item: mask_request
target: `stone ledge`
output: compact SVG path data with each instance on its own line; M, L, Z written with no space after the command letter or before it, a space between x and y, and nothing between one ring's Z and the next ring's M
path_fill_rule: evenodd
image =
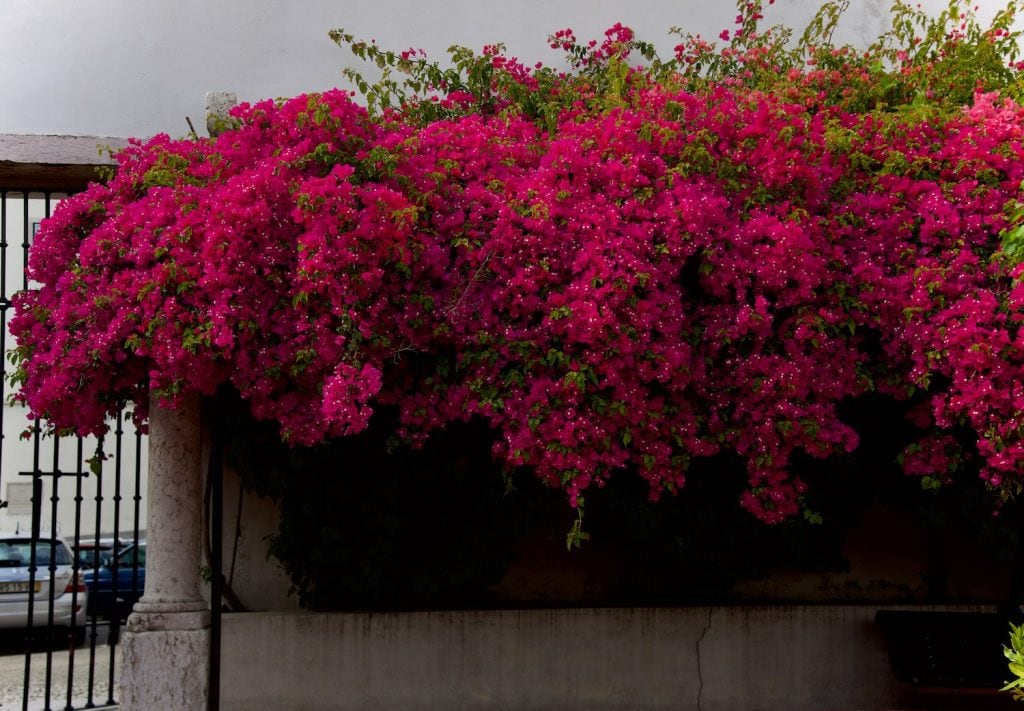
M0 189L42 191L74 192L85 188L88 183L97 180L97 168L114 163L105 149L117 150L129 144L127 139L112 137L0 134Z
M47 165L108 165L113 163L105 148L117 150L128 145L128 139L113 137L66 135L44 135L0 134L0 161L15 163L31 163Z

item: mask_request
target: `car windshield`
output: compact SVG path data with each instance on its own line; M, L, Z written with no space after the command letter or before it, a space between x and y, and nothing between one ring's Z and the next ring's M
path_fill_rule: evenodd
M145 545L134 546L124 551L118 555L118 567L124 567L145 566L146 550Z
M32 557L32 541L28 539L2 539L0 543L0 567L20 567L30 565ZM55 565L72 565L72 560L70 552L62 542L55 540L38 540L36 544L36 568L48 567L51 562L51 550L55 553Z
M77 551L77 559L82 567L93 567L102 566L108 564L112 557L112 551L108 548L86 547L79 547Z

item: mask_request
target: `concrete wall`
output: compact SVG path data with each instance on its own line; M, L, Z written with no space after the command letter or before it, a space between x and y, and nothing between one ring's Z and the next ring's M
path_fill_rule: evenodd
M811 606L807 607L730 607L655 609L579 609L401 613L305 614L257 613L225 616L221 708L227 711L272 708L277 710L442 711L562 711L615 709L730 711L839 711L896 710L916 707L911 689L899 683L892 674L883 637L873 621L877 606Z
M528 60L556 61L558 56L545 45L548 33L571 26L581 38L600 37L604 30L619 21L634 27L641 36L669 52L677 41L666 33L672 25L715 39L722 29L733 28L734 2L710 3L703 0L646 0L640 3L617 0L523 0L514 3L491 0L304 0L300 3L283 0L179 0L175 2L104 0L4 0L0 5L0 64L3 101L0 105L0 134L69 134L109 136L148 136L162 131L178 136L187 134L186 115L199 127L203 124L206 91L235 91L244 102L337 86L341 68L354 61L350 53L337 48L327 37L328 30L341 25L361 38L376 38L381 46L394 49L423 48L438 58L452 43L478 47L503 40L513 54ZM890 0L854 0L836 39L863 44L877 37L884 27ZM766 9L768 20L803 28L820 3L816 0L783 0ZM984 16L1004 4L999 0L978 0ZM934 11L947 5L946 0L921 0L924 8Z

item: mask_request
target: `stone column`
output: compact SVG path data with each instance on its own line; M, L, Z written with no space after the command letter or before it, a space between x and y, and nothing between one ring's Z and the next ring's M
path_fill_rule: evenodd
M199 711L205 709L209 666L209 609L200 592L202 491L200 409L200 397L192 394L173 412L152 404L149 429L148 520L146 582L144 595L135 605L122 640L121 710Z

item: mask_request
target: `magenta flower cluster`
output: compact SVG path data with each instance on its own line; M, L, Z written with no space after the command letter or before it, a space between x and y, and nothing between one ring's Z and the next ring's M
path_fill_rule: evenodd
M463 113L425 125L369 115L342 90L240 107L237 127L212 140L153 139L122 151L115 177L65 201L38 234L29 270L41 289L20 294L11 328L18 340L20 400L56 427L100 433L106 416L130 402L144 419L150 392L170 407L183 392L209 393L228 382L295 445L308 445L365 429L376 403L399 407L403 436L415 442L453 421L483 417L499 435L494 456L564 489L573 504L618 471L634 471L649 481L652 497L683 486L691 459L730 451L748 462L749 486L742 505L770 523L799 513L806 488L789 467L796 452L821 459L857 448L859 435L837 415L840 403L874 390L917 403L910 415L921 436L902 457L907 473L947 481L968 456L977 456L983 477L998 491L1019 485L1024 466L1024 288L998 250L1006 212L1024 178L1024 109L1006 99L979 94L971 108L926 120L848 110L803 96L801 101L724 84L694 92L635 76L619 102L599 109L584 101L563 104L554 122L511 112ZM966 452L951 433L964 431L975 441Z

